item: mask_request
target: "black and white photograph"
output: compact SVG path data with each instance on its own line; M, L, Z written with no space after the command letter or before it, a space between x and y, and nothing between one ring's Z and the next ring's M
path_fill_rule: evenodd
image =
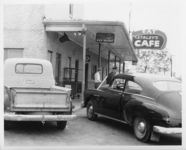
M44 149L83 148L128 149L126 148L143 149L157 148L180 149L184 148L184 120L186 116L184 112L183 90L183 74L184 68L182 63L183 35L182 25L184 18L183 14L184 4L182 0L115 0L66 1L21 1L3 0L1 23L2 29L1 40L2 84L2 111L1 115L2 129L1 149L30 149L38 148Z

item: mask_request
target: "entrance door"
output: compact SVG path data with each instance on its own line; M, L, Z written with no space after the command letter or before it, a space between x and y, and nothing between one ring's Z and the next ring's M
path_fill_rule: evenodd
M85 89L89 88L88 87L88 76L89 64L87 62L85 65Z
M104 93L103 91L101 97L99 100L98 108L100 113L105 115L111 117L119 119L121 119L122 116L121 111L122 107L121 102L121 98L123 97L124 91L125 79L119 78L120 77L116 78L115 78L112 84L112 85L107 88L103 89Z
M60 53L56 53L56 61L55 74L55 79L58 86L60 83L61 67L61 54Z

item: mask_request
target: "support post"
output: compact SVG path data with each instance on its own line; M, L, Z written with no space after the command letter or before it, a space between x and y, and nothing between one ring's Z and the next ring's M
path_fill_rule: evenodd
M171 69L171 78L173 76L172 65L172 56L170 56Z
M125 62L123 62L123 73L125 73Z
M86 56L86 29L84 23L83 25L83 31L84 29L83 34L83 70L82 68L83 73L82 86L82 103L83 105L84 98L85 84L85 70Z
M121 58L119 61L119 74L121 71Z
M116 62L117 56L115 54L115 58L114 65L116 68Z
M98 61L98 68L101 68L101 43L99 43L99 48Z
M108 51L108 75L110 71L110 53L112 52Z

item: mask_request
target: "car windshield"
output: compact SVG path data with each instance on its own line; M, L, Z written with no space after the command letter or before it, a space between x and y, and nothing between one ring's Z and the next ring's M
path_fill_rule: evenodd
M153 82L153 85L158 89L161 91L181 91L181 82L175 81L157 81Z

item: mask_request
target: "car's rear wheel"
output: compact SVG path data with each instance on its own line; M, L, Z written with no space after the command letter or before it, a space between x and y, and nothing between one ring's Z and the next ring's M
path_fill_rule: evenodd
M136 138L141 141L146 142L148 142L150 140L151 132L151 126L148 120L147 120L143 117L135 117L133 124L134 133Z
M64 130L66 126L67 122L68 121L57 121L57 129Z
M90 120L96 120L97 116L94 111L94 105L92 101L90 100L87 105L87 118Z

